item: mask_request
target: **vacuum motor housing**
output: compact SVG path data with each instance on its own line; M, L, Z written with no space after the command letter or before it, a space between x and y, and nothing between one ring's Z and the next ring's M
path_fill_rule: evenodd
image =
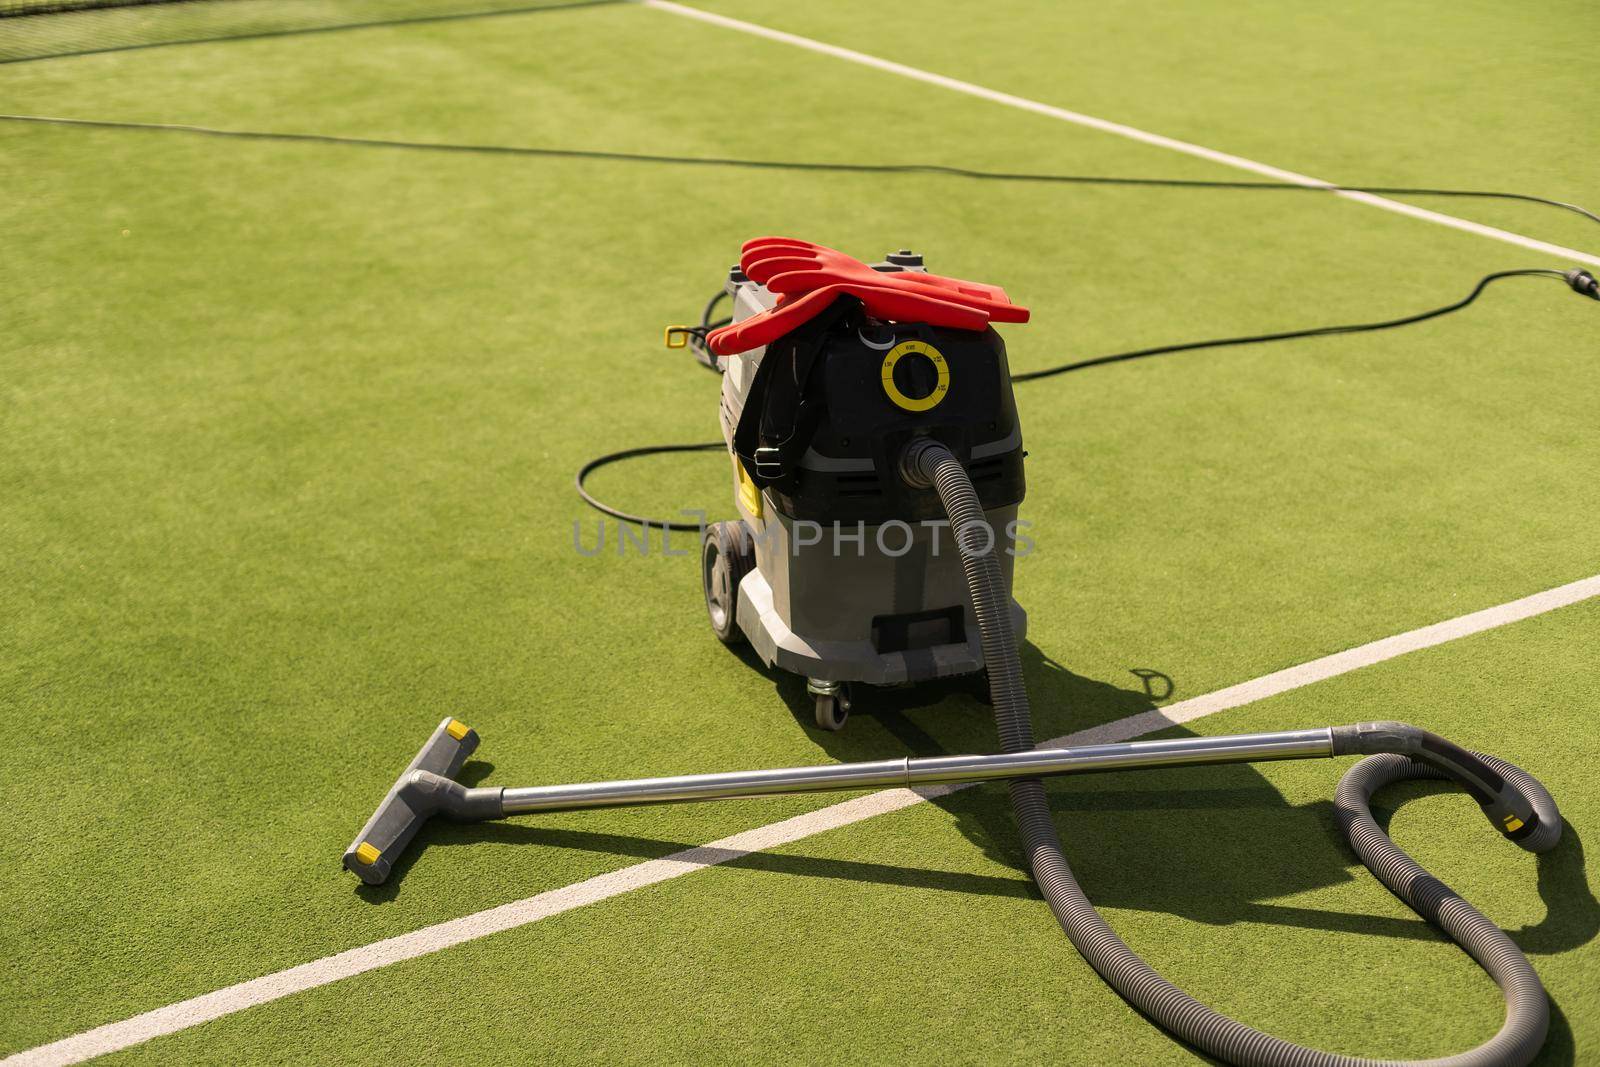
M735 623L765 663L819 682L896 684L976 672L984 667L980 639L955 542L936 491L909 486L898 469L899 457L913 437L928 436L950 448L968 470L988 520L1009 595L1017 546L1017 509L1024 495L1023 448L1004 344L993 328L971 331L873 319L851 298L843 296L808 339L815 356L802 360L787 339L722 358L721 427L732 458L736 505L753 547L753 566L737 567ZM759 413L763 441L773 431L785 447L758 449L783 461L741 462L735 438L764 360L786 361L766 373L790 392L787 411ZM735 323L774 307L776 297L734 267L727 282ZM920 256L900 251L872 268L879 271L922 270ZM1025 633L1026 615L1012 598L1013 623L1019 638ZM756 399L768 409L785 407L768 392Z

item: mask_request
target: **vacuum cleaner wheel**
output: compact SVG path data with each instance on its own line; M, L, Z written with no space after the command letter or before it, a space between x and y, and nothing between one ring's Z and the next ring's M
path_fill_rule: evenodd
M848 719L851 708L851 687L847 683L836 685L836 691L828 693L820 693L813 691L815 721L820 728L834 732L841 731Z
M704 596L712 629L719 639L728 645L736 645L745 639L736 619L739 586L743 579L755 566L753 538L747 525L741 520L713 523L705 529L702 546L702 575Z

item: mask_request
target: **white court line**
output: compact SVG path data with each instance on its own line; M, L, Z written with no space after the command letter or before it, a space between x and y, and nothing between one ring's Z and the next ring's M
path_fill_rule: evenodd
M956 785L879 791L677 853L269 974L14 1054L0 1062L7 1067L74 1064L177 1032L248 1008L543 919L748 855L905 808L968 786ZM1337 653L1205 695L1043 742L1043 747L1115 742L1194 720L1400 656L1600 596L1600 574L1536 594Z
M643 6L760 37L1005 105L1290 183L1311 187L1328 187L1332 183L1231 154L1014 95L809 38L679 4L668 0L640 0ZM1333 195L1425 221L1586 264L1600 266L1600 255L1577 250L1368 193L1334 190Z

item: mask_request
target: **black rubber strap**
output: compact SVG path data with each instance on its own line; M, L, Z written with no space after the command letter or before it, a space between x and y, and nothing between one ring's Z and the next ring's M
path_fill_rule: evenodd
M856 297L840 296L823 312L771 344L758 365L734 433L733 449L753 482L762 489L785 481L807 448L816 422L805 394L828 333L847 316L858 312L862 305Z

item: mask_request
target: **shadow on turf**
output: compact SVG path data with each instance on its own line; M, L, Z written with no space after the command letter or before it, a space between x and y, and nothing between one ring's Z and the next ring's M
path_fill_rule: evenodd
M1332 794L1347 762L1327 764L1327 798L1292 805L1253 766L1243 764L1066 777L1046 781L1068 859L1093 900L1106 907L1162 912L1216 925L1251 922L1405 939L1435 940L1442 936L1420 918L1345 913L1276 903L1276 899L1369 875L1353 857L1334 817ZM1021 651L1038 738L1052 738L1154 709L1175 693L1175 682L1159 670L1131 669L1138 688L1125 688L1074 674L1028 642ZM993 727L988 709L970 698L983 695L981 683L956 681L945 686L969 697L939 700L939 686L868 691L856 706L911 755L994 750ZM1538 889L1547 913L1540 923L1512 933L1530 954L1550 954L1585 944L1600 932L1600 906L1586 880L1582 840L1568 823L1561 846L1538 858ZM932 802L954 815L958 830L993 859L1021 872L1025 867L1005 790L993 786L962 790ZM801 679L766 671L793 716L834 760L857 760L884 756L883 738L852 723L838 734L812 727L812 704ZM1374 810L1382 824L1409 799L1453 791L1443 782L1417 782L1384 792ZM1285 729L1325 724L1284 721ZM742 655L756 670L762 667L747 650ZM1177 727L1168 736L1194 736Z
M1252 922L1403 939L1434 940L1442 936L1420 919L1339 912L1275 903L1276 898L1368 876L1353 859L1335 821L1331 799L1291 805L1253 766L1232 765L1053 779L1049 784L1052 804L1070 860L1097 905L1155 911L1217 925ZM861 693L851 725L838 734L815 729L803 680L763 668L746 649L743 658L771 679L781 701L827 756L840 761L993 749L993 726L977 679ZM995 875L780 853L701 853L727 866L770 873L1005 897L1038 897L1025 873L1006 794L998 785L963 790L932 801L953 816L958 831L1015 874ZM1158 670L1133 670L1139 688L1124 688L1075 675L1029 644L1022 652L1039 737L1046 739L1150 710L1175 692L1174 682ZM581 850L648 860L699 847L703 844L501 821L474 825L430 824L401 859L387 884L356 891L376 903L396 897L406 873L425 848L501 842ZM1582 839L1568 823L1561 845L1538 859L1538 890L1548 912L1540 922L1511 933L1529 954L1551 954L1583 945L1600 933L1600 906L1586 880ZM1415 782L1387 790L1373 811L1382 824L1407 801L1450 790L1444 783ZM459 777L470 786L489 777L494 765L473 760ZM1327 766L1330 798L1342 765Z
M1550 1017L1546 1040L1539 1054L1532 1062L1531 1067L1569 1067L1576 1063L1575 1041L1570 1024L1559 1003L1553 998L1549 998Z

